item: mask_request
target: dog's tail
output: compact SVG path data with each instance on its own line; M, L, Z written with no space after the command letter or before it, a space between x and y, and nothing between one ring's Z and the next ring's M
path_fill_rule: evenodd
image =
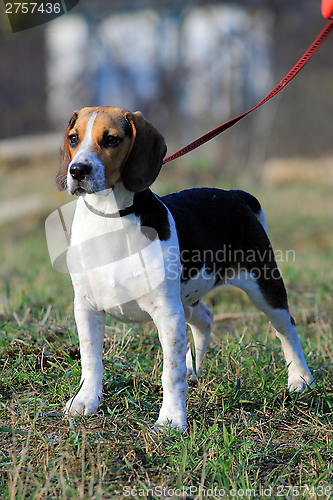
M251 209L261 224L267 234L267 224L265 215L259 202L254 196L246 192L241 190L236 190L237 194L242 198Z

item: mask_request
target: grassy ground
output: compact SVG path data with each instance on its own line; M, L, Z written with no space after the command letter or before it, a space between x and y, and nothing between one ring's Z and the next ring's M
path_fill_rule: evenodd
M0 497L4 499L83 498L198 498L333 498L333 354L332 345L333 291L332 248L333 199L330 186L287 186L268 190L258 185L250 187L246 181L225 182L224 186L248 189L260 198L268 220L269 231L289 293L291 313L296 319L305 355L316 382L313 388L300 395L289 395L286 389L286 369L275 333L265 317L258 313L243 293L235 289L218 289L208 296L206 302L220 318L214 325L214 336L206 356L204 376L197 385L190 385L187 399L188 429L184 434L173 431L160 436L151 430L162 400L161 375L162 353L154 326L122 325L109 318L105 341L104 399L97 414L75 419L63 416L61 408L78 387L80 372L78 341L72 313L72 291L69 277L56 272L50 267L44 235L45 214L31 216L1 227L0 276ZM199 174L196 183L208 184ZM157 186L161 193L167 188L162 183Z

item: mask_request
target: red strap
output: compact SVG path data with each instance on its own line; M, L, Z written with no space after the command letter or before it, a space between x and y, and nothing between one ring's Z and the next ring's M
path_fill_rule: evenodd
M322 0L321 7L321 11L324 18L328 19L332 18L333 12L333 0Z
M331 32L333 28L333 20L328 22L325 27L314 41L310 47L287 75L266 97L250 110L239 116L221 125L215 129L209 132L187 146L165 159L164 158L163 165L184 155L189 152L197 148L231 127L247 115L262 105L273 97L289 83L303 67ZM333 6L333 0L330 0L330 2Z

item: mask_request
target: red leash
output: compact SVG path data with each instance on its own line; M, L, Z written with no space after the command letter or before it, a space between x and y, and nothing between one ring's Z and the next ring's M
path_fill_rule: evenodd
M333 20L330 20L309 48L288 74L286 76L266 97L250 110L239 116L221 125L172 155L163 160L163 165L186 154L202 145L231 127L247 115L262 105L273 97L289 83L303 67L332 31L333 27Z

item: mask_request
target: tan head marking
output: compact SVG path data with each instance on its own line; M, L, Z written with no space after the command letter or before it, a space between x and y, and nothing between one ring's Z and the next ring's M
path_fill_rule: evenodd
M153 183L159 173L166 150L165 142L162 136L153 125L146 120L140 112L130 113L122 109L109 107L98 107L96 108L84 108L80 111L74 113L69 123L61 150L61 167L56 178L57 187L60 191L66 188L68 175L69 191L73 194L78 189L91 193L111 188L118 182L122 182L128 191L137 192L145 190ZM75 169L81 168L89 165L89 174L86 174L84 179L80 179L71 172Z

